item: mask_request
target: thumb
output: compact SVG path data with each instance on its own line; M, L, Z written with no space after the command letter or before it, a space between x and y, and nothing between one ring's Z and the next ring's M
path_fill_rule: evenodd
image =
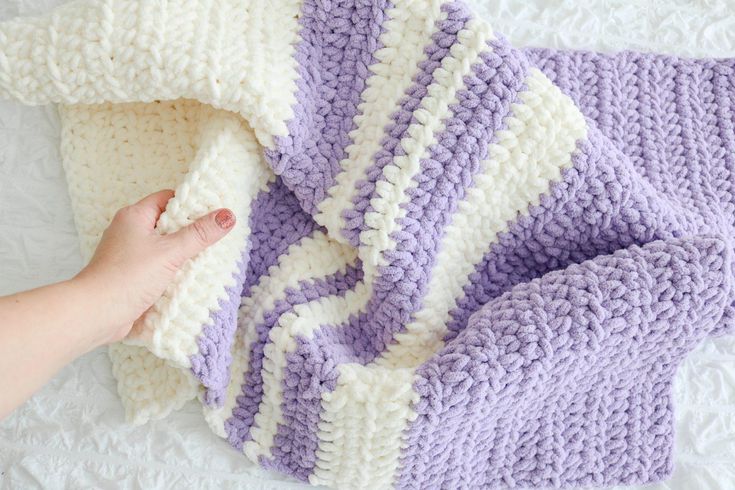
M233 213L228 209L219 209L199 218L194 222L183 228L171 234L167 235L164 239L172 242L171 246L176 252L182 262L190 259L221 239L234 227L236 219Z

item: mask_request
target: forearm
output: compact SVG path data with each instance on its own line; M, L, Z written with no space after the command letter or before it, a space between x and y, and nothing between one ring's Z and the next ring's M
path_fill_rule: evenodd
M93 297L94 293L81 281L74 279L0 298L0 393L0 418L4 417L28 398L66 364L83 354L104 343L104 330L99 327L100 315L105 314Z

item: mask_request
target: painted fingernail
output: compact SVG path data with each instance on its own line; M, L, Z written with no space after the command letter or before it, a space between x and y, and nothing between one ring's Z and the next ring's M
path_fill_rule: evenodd
M224 229L228 229L232 227L235 223L235 216L230 210L226 209L222 209L216 213L215 217L215 221L220 228Z

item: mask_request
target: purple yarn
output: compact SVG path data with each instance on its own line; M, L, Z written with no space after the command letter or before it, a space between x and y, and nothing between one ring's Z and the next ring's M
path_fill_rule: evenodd
M418 63L418 72L401 100L399 109L395 111L391 118L391 122L385 129L386 136L383 140L381 149L372 157L373 164L366 170L365 178L357 182L353 206L343 211L342 216L345 221L345 226L342 231L343 236L354 246L359 246L359 234L366 229L364 222L364 214L373 210L369 202L375 190L375 182L384 180L381 170L397 156L404 156L405 152L400 144L401 139L406 136L409 125L415 122L412 114L420 105L421 101L427 94L427 87L434 81L433 72L441 66L441 60L449 54L449 48L457 42L457 35L471 15L464 5L449 3L441 6L446 19L436 22L436 32L432 34L431 41L424 50L425 60Z
M276 174L281 176L307 212L313 213L333 182L350 141L349 132L354 128L353 117L357 115L361 95L370 72L368 67L375 62L373 52L380 47L379 39L385 15L384 11L390 3L385 0L354 0L350 2L304 0L299 21L301 42L297 45L295 57L299 65L296 96L299 103L293 108L294 116L288 124L289 136L276 138L276 150L266 150L266 156Z
M254 327L257 334L256 340L250 348L250 358L247 375L232 416L226 423L228 437L231 444L239 449L245 441L250 440L250 430L263 395L262 369L264 356L264 347L269 342L268 335L281 315L293 309L293 307L319 298L327 294L336 294L352 288L361 277L361 271L359 263L352 267L348 267L345 273L337 273L324 278L311 281L302 281L297 289L285 289L285 299L276 301L273 309L264 313L264 321ZM284 386L286 392L289 386Z
M271 459L265 458L261 459L261 464L268 468L283 471L288 468L296 469L294 476L305 480L313 470L316 460L318 423L320 419L322 393L335 388L338 375L337 366L341 359L335 359L331 350L322 350L319 340L321 333L318 329L315 333L316 342L310 342L301 338L297 339L298 348L287 356L287 363L283 387L283 401L282 405L284 424L279 424ZM309 285L309 295L315 294L316 298L331 295L342 295L362 279L362 270L358 268L349 268L346 274L338 274L325 281L316 281ZM302 291L307 290L304 284Z
M201 333L197 339L198 352L190 357L191 371L205 388L204 403L209 406L221 406L230 379L229 368L232 361L231 348L237 326L237 314L242 296L248 295L252 286L290 245L297 242L316 228L316 224L300 207L294 196L285 186L281 180L277 180L269 186L268 191L260 192L253 201L249 221L251 232L236 273L233 277L235 282L233 286L225 288L226 298L218 301L219 309L211 312L209 322L202 327Z
M247 273L242 295L248 296L251 288L262 276L267 274L268 268L277 263L278 257L287 251L288 247L298 242L304 237L310 235L317 227L311 216L302 210L297 199L279 177L269 186L267 191L260 192L253 205L250 220L249 260Z
M679 360L721 320L724 308L733 300L729 268L731 245L717 236L655 241L640 247L634 246L522 283L483 307L456 338L420 369L416 389L423 399L414 407L420 416L410 428L399 488L451 487L456 488L548 487L645 483L662 479L672 470L672 440L671 382Z
M599 132L593 131L588 140L580 144L573 160L573 167L563 172L563 179L552 187L548 195L542 197L540 205L529 210L528 215L512 224L509 230L503 233L476 267L471 283L466 286L448 325L447 341L464 329L471 314L488 302L514 286L541 276L545 273L635 244L643 244L654 240L672 238L684 234L677 218L653 190L636 180L635 171L608 141ZM604 180L614 181L617 185L598 198L598 213L595 217L586 216L579 203L590 198L595 191L594 187ZM630 214L634 214L638 220L631 222Z
M280 410L283 420L260 464L307 481L314 473L323 414L322 395L336 388L341 363L372 363L425 305L426 291L447 226L470 188L499 131L505 130L531 67L538 67L575 103L586 119L587 137L577 143L570 165L536 202L513 217L492 243L479 244L484 252L451 310L443 347L417 369L414 388L420 400L412 406L418 418L407 423L394 486L402 488L532 488L647 483L663 479L672 471L673 419L671 384L679 362L704 337L731 332L735 327L732 248L735 225L735 60L691 60L628 52L611 55L538 49L515 50L501 38L490 42L470 70L445 121L409 190L391 249L383 252L366 309L342 324L316 323L310 335L293 338L296 348L286 353ZM295 56L299 66L297 101L287 137L278 137L266 158L280 178L256 199L251 221L252 235L242 263L241 294L245 295L289 247L318 229L311 217L340 172L379 40L385 27L387 2L305 2L300 20L301 38ZM466 7L452 1L442 6L445 17L425 47L426 58L383 133L381 145L355 189L355 199L342 213L342 238L358 249L376 191L386 166L405 153L401 143L441 64L472 15ZM300 311L295 307L330 296L343 296L363 279L360 261L345 272L306 280L288 291L254 328L248 369L233 411L225 426L230 443L239 449L249 440L264 393L262 370L270 332L283 313ZM213 314L214 326L205 328L194 372L208 388L207 402L221 403L238 293L230 291L230 301Z
M191 370L194 375L205 386L204 403L208 406L221 406L224 401L223 397L230 380L229 367L232 361L231 348L237 324L237 312L239 308L245 275L246 253L238 266L238 273L234 274L235 285L225 288L226 298L218 301L219 309L210 313L210 323L203 326L202 331L197 340L198 350L196 354L190 356Z

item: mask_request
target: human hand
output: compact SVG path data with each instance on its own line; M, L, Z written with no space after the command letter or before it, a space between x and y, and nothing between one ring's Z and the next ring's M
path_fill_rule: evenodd
M174 195L173 191L163 190L150 195L135 204L120 209L104 233L90 262L72 281L85 288L101 315L99 329L99 343L107 343L121 340L128 334L133 326L164 292L173 279L177 271L184 263L226 235L235 223L235 216L230 210L222 209L207 214L181 230L168 235L159 235L154 228L169 199Z

